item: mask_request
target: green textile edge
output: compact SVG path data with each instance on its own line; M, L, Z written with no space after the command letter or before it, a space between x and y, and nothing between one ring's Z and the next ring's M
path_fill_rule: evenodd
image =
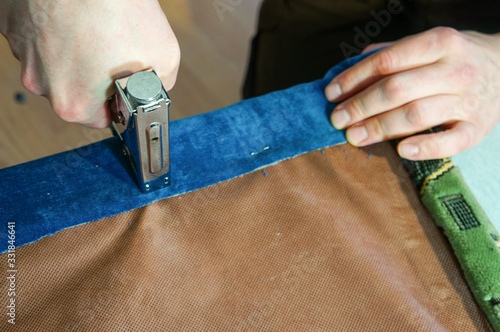
M459 169L452 165L450 160L451 167L433 180L428 181L427 185L420 188L422 201L438 227L442 228L449 241L464 272L465 277L477 302L486 316L494 331L500 331L500 235L486 215L468 187Z

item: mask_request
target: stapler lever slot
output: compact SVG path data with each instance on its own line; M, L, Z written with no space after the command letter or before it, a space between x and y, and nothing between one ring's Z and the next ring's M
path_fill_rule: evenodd
M113 121L111 128L112 132L122 141L124 154L127 156L136 176L139 187L143 192L147 192L165 187L170 184L169 140L169 107L171 102L157 74L152 70L146 70L115 81L117 92L109 101L109 105Z

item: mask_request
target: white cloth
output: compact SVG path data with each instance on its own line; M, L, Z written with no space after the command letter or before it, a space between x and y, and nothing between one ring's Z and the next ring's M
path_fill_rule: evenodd
M498 231L500 231L500 136L500 122L483 141L473 149L465 151L452 158L454 162L460 169L473 193Z

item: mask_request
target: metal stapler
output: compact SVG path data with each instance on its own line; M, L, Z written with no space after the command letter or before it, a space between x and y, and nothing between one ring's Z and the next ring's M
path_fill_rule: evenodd
M116 93L110 98L109 103L112 119L111 132L121 140L123 152L136 176L139 187L143 192L148 192L168 186L171 182L170 173L169 150L169 108L171 102L160 79L153 69L136 73L132 75L115 81Z

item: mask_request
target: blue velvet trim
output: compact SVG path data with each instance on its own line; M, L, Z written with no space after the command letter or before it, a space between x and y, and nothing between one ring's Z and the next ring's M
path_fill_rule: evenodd
M360 56L347 60L331 69L323 79L241 102L219 110L170 123L172 186L147 194L141 193L131 175L117 139L113 138L78 149L58 154L20 165L0 170L0 215L2 219L0 234L1 252L5 252L8 246L7 222L15 222L15 247L30 243L67 228L132 210L162 199L189 192L240 176L271 164L311 151L346 142L344 133L333 128L330 123L329 116L334 106L326 100L323 90L332 78L364 57Z

